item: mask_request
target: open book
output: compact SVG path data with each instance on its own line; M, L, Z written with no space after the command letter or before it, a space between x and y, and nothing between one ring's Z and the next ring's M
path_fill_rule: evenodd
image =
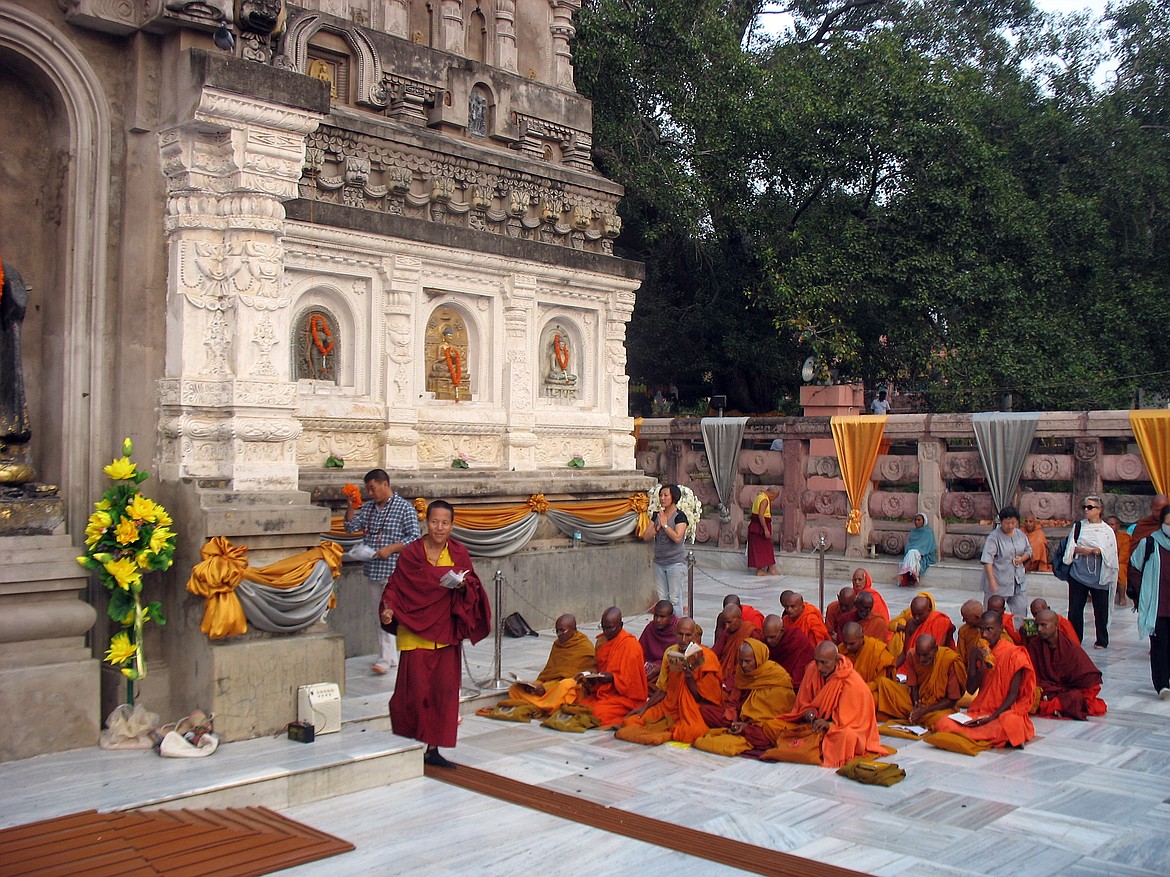
M694 643L689 643L685 651L680 652L676 649L666 652L669 670L682 672L687 665L694 669L701 665L704 659L702 648Z
M441 577L439 584L448 589L454 589L462 586L463 582L469 571L458 571L450 570Z
M954 712L947 717L959 724L964 725L971 723L975 718L964 712Z

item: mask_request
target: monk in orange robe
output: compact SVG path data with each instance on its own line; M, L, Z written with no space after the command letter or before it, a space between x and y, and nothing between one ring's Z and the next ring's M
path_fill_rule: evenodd
M822 642L832 640L819 610L811 604L806 604L801 596L794 592L788 591L781 595L781 602L784 609L784 625L801 630L808 638L813 647Z
M739 663L739 649L748 638L761 638L760 630L755 625L743 618L741 608L736 602L725 605L720 617L721 626L712 648L720 662L722 670L722 683L726 692L733 691L735 677Z
M830 641L822 641L814 650L814 667L805 673L792 711L764 724L763 729L770 740L779 742L805 732L803 725L824 733L819 756L823 766L836 768L857 757L868 755L889 755L892 751L881 745L876 721L873 696L866 684L853 668L851 661L839 653Z
M853 611L857 592L851 587L845 587L839 592L838 599L830 603L826 608L824 617L827 628L833 641L840 643L840 634L843 623L839 620L841 615Z
M948 717L936 722L936 731L957 733L973 741L986 741L996 748L1005 746L1020 747L1034 736L1035 730L1029 714L1037 684L1036 675L1026 649L1002 640L1003 626L1001 614L988 610L981 618L982 641L975 644L969 656L966 690L975 695L966 715L973 720L964 725Z
M1034 514L1029 514L1024 517L1022 528L1031 546L1031 558L1025 562L1025 572L1052 572L1052 565L1048 556L1048 550L1047 539Z
M874 599L874 612L888 623L892 617L887 604L881 594L874 588L872 576L863 568L858 568L852 574L852 585L858 594L865 592L872 594Z
M1057 614L1058 628L1076 642L1080 641L1076 634L1071 622L1067 617ZM1037 598L1030 602L1030 613L1033 620L1038 619L1039 613L1045 611L1051 611L1050 605L1042 598ZM1030 639L1035 633L1029 633L1027 629L1028 624L1026 620L1020 632L1026 648Z
M730 594L725 596L723 603L724 608L734 603L735 605L740 607L743 619L751 623L755 626L757 631L761 631L764 623L764 615L756 608L748 604L743 604L738 595ZM720 631L717 621L716 637Z
M1006 599L1001 595L996 594L988 597L986 606L987 610L996 612L1001 615L1003 631L1015 645L1020 646L1024 644L1023 639L1015 626L1013 613L1007 611Z
M663 658L657 686L646 703L630 712L616 736L620 739L645 745L657 745L671 740L691 744L709 730L701 712L702 706L715 706L723 701L720 661L712 650L701 645L694 619L683 617L677 623L678 645L669 648ZM682 654L692 642L702 650L688 661L681 660Z
M1132 540L1131 535L1122 527L1120 519L1116 516L1110 516L1105 520L1114 531L1117 545L1118 559L1120 566L1116 586L1115 605L1125 606L1127 600L1126 593L1128 578L1128 566L1133 547L1136 543Z
M910 619L907 625L905 639L907 646L898 657L897 662L901 667L912 642L920 635L928 634L938 643L949 648L954 646L954 624L947 615L933 608L934 602L921 594L912 599L910 606Z
M783 667L771 660L769 647L761 641L753 638L748 640L740 647L739 662L735 680L735 696L729 708L719 709L705 705L700 708L704 719L711 728L728 728L731 733L744 737L752 748L765 749L771 745L771 741L762 731L762 724L792 710L796 694L790 675Z
M856 594L854 607L851 611L842 613L838 620L839 630L849 623L858 623L862 628L865 636L880 640L885 644L890 638L889 623L887 619L876 614L873 594L867 590Z
M511 686L507 698L500 702L501 706L534 705L546 713L551 713L563 704L575 703L579 694L580 687L576 678L579 674L597 671L594 645L586 635L578 631L576 617L570 614L564 614L555 621L556 639L552 645L547 662L530 689L518 683Z
M896 679L879 680L875 694L876 707L879 714L934 729L938 720L952 713L963 694L966 670L956 651L947 647L940 647L931 634L921 634L914 639L914 647L907 652L907 659L901 666L906 678L904 684Z
M596 657L598 674L581 674L577 679L586 688L586 694L578 699L579 704L589 706L595 718L605 727L617 725L634 709L643 705L647 701L648 691L642 649L638 639L624 629L621 610L616 607L611 607L602 614L601 625L602 633L597 639Z
M1106 715L1108 705L1098 697L1101 689L1102 674L1084 650L1079 640L1064 633L1058 623L1059 616L1050 609L1039 611L1036 617L1038 635L1029 639L1027 649L1035 669L1042 696L1038 706L1038 715L1045 717L1085 720L1090 716Z
M968 657L971 647L983 636L980 628L981 620L984 609L982 603L977 600L967 600L962 604L960 611L962 622L956 634L956 649L965 668L968 663Z
M911 646L915 633L914 629L916 624L912 616L913 599L924 598L927 602L929 611L936 611L935 599L930 592L925 590L918 593L912 600L910 605L891 620L888 626L890 633L888 641L891 653L899 657ZM982 605L976 602L976 620L983 610Z
M842 631L842 641L838 647L839 652L850 660L854 669L868 685L871 692L876 691L878 678L891 678L894 672L895 660L883 641L864 635L861 626L854 622L848 622Z

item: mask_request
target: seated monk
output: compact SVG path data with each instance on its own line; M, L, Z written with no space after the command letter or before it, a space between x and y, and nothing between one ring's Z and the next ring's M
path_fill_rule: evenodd
M873 696L865 683L853 668L849 659L839 653L830 641L818 643L814 651L814 664L805 675L798 692L793 710L763 724L763 730L769 740L777 742L806 734L808 726L824 734L820 747L820 762L825 767L840 767L852 759L867 755L889 755L891 751L881 745L877 728Z
M579 685L575 677L582 673L594 672L596 668L594 645L586 635L578 631L575 615L565 614L557 619L555 625L556 639L553 643L545 666L537 677L533 692L516 683L510 687L507 698L501 701L502 706L515 706L527 703L537 707L546 713L551 713L564 703L576 703L579 692Z
M800 594L790 591L781 596L781 602L784 609L784 626L801 630L814 646L822 642L831 641L829 633L819 610L811 604L806 604Z
M890 635L889 628L887 620L877 615L872 592L862 591L855 596L854 607L851 611L843 613L838 620L838 624L842 628L849 623L856 623L861 626L865 635L886 643Z
M999 613L1002 619L1003 630L1015 645L1023 646L1023 639L1015 627L1013 614L1007 611L1006 599L1001 595L995 594L988 597L986 606L987 610Z
M833 642L840 643L840 630L843 625L840 621L840 615L852 611L857 593L851 586L840 590L837 600L833 601L826 607L825 616L825 623Z
M742 617L742 610L737 603L726 604L720 615L721 627L712 648L719 659L722 669L722 682L725 693L730 693L734 688L734 681L739 662L739 647L750 638L759 638L761 633L753 624Z
M968 660L966 690L975 696L966 714L974 720L964 725L946 716L936 722L936 731L957 733L974 741L985 741L997 748L1009 745L1018 748L1034 736L1035 730L1029 715L1036 685L1036 676L1027 650L1004 639L1002 617L998 612L990 610L981 615L982 638L971 649Z
M743 619L755 625L757 631L762 630L764 619L763 614L756 608L748 604L742 604L738 595L730 594L724 597L723 604L724 608L733 603L740 607ZM721 629L717 626L715 633L717 637Z
M611 607L603 613L601 620L602 633L597 637L596 660L599 674L594 676L580 674L577 681L585 687L586 693L578 699L578 703L589 707L594 717L605 727L618 725L632 710L646 703L648 692L641 647L634 636L623 629L622 612L616 607Z
M1029 627L1037 627L1035 622L1040 612L1052 609L1044 598L1037 598L1030 602L1030 613L1032 617L1033 625L1029 625L1027 619L1019 632L1026 648L1029 639L1037 634L1038 630L1029 633ZM1059 629L1075 641L1080 641L1069 619L1064 616L1057 614Z
M658 678L663 656L668 649L677 643L676 626L678 619L674 614L673 605L669 600L660 600L653 608L653 616L640 635L639 642L643 650L648 683L652 685Z
M874 613L888 623L891 617L887 603L874 586L872 577L868 571L863 568L858 568L853 572L851 580L856 593L859 595L864 592L872 594L874 602Z
M971 647L983 636L980 627L981 617L984 610L981 601L972 599L964 602L960 609L962 623L956 633L956 649L965 668L968 663L968 657Z
M813 647L804 632L796 628L784 626L782 617L774 614L766 617L762 635L763 641L769 650L769 658L785 669L792 678L794 687L799 687L806 669L813 660Z
M901 668L906 678L905 684L895 680L879 680L875 696L877 711L882 715L935 729L937 721L953 712L963 695L966 672L957 652L949 647L939 646L931 634L921 634L915 638L914 644Z
M866 683L872 693L876 691L878 678L891 678L894 672L895 659L884 642L864 635L861 626L855 622L850 622L845 625L842 635L842 641L838 648L839 652L850 660L854 669Z
M647 702L629 713L617 735L619 739L646 745L657 745L671 740L691 744L709 730L700 711L702 706L717 707L722 702L721 671L719 660L711 649L701 645L694 619L683 617L677 623L677 643L669 649L662 662L658 683ZM669 657L672 653L681 654L692 642L701 648L701 658L684 664L680 670L673 667Z
M929 634L936 642L948 647L953 647L955 643L953 634L954 626L949 617L934 608L933 598L925 592L912 599L910 606L910 618L906 625L905 638L907 646L899 655L897 661L899 667L904 663L909 644L920 635Z
M1101 689L1102 674L1090 659L1077 638L1068 635L1059 627L1059 616L1050 609L1040 610L1036 617L1038 635L1029 639L1026 648L1031 659L1042 694L1037 714L1043 717L1085 720L1090 716L1103 716L1108 706L1098 696Z
M1052 566L1048 556L1048 546L1046 537L1034 514L1029 514L1024 517L1022 527L1031 547L1031 556L1025 563L1025 572L1052 572Z
M738 667L735 680L735 696L730 710L705 705L700 708L704 719L711 728L726 727L734 734L743 736L754 749L765 749L772 744L760 727L763 723L791 710L795 700L795 689L788 671L769 658L769 649L761 640L749 639L740 647Z

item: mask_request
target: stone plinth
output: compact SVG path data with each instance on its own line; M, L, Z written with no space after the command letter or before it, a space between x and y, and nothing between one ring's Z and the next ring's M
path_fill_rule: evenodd
M99 664L86 647L85 637L97 618L94 608L80 599L88 586L88 575L74 560L78 552L67 536L7 536L0 540L0 761L95 745L100 727Z
M56 486L29 484L15 487L5 487L0 498L0 536L50 535L58 531L64 523L65 510L63 500L56 495Z
M805 385L800 388L800 400L805 417L816 416L830 416L857 415L865 411L864 390L861 385Z

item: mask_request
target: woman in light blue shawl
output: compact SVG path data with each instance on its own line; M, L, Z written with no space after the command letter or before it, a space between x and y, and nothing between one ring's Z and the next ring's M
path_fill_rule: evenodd
M1130 556L1128 582L1131 590L1137 582L1137 595L1135 611L1138 615L1139 635L1150 637L1150 660L1153 686L1161 699L1170 698L1170 617L1164 614L1167 608L1161 585L1163 563L1170 562L1170 505L1161 510L1160 528L1138 542Z
M914 520L914 528L910 531L907 541L907 549L902 561L902 566L898 574L900 587L917 587L921 577L931 565L937 562L937 554L935 538L923 515L917 514Z

